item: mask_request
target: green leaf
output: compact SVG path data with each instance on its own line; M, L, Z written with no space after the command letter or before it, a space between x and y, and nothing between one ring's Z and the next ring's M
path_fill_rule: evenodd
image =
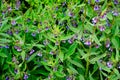
M0 43L10 43L11 41L12 40L6 39L0 39Z
M75 73L73 74L78 74L78 71L74 68L71 66L70 65L68 69L67 69L70 74Z
M64 53L62 52L60 52L58 58L59 56L59 58L63 63L64 57Z
M84 76L83 75L79 75L79 80L85 80Z
M1 36L5 37L10 38L10 35L4 33L0 33L0 37Z
M98 62L98 65L101 69L102 67L102 70L109 72L111 72L110 67L109 69L106 65L102 65L104 64Z
M82 65L78 62L74 60L70 59L68 59L69 62L75 65L80 68L84 69L83 65Z
M99 45L101 45L101 44L96 35L95 34L91 37L93 37L93 39L95 42L96 43Z
M89 61L93 64L95 64L95 62L102 58L106 56L105 52L104 54L98 55L94 58L93 58Z
M89 5L88 4L87 8L86 12L87 10L86 15L91 18L92 16L93 18L93 10L91 6Z
M2 57L6 57L8 56L4 53L0 53L0 56Z
M22 51L21 54L23 62L25 59L25 51Z
M108 19L112 20L113 18L111 13L108 13L107 16Z
M118 50L120 43L120 39L117 37L113 37L112 40L112 42L116 49L117 48Z
M66 35L62 36L64 35L60 36L60 40L67 40L73 37L75 35L68 34L70 35Z
M66 54L65 55L65 59L66 59L72 55L75 51L77 46L77 43L74 42L69 48Z
M37 53L33 53L27 61L28 62L29 62L35 58Z
M66 75L61 72L57 72L59 71L55 72L55 75L58 77L64 77Z

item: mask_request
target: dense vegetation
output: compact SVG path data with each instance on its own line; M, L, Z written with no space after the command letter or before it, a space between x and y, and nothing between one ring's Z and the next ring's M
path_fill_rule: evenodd
M120 79L120 0L0 0L0 80L116 80Z

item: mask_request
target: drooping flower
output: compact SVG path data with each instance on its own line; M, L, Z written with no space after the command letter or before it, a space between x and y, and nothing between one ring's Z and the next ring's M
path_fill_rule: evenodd
M9 31L8 29L7 34L12 35L13 33L10 29Z
M54 51L50 51L50 54L53 55L54 53Z
M56 40L55 45L59 45L59 42L57 41Z
M112 68L112 62L108 61L106 64L108 68Z
M71 12L70 12L67 14L71 17L73 17L75 15Z
M18 46L14 46L14 48L19 52L23 50Z
M36 33L35 34L34 32L30 34L34 37L36 36Z
M6 80L10 80L8 76L4 79Z
M12 11L12 8L10 7L8 7L8 11Z
M36 55L42 57L42 53L40 52Z
M62 40L63 43L66 43L66 40Z
M91 44L91 41L89 40L87 40L84 44L88 46L92 45Z
M16 21L14 20L12 20L11 23L13 26L16 25Z
M47 39L43 41L43 43L45 46L49 44L49 41Z
M94 8L95 11L99 10L99 6L97 5L95 5Z
M114 16L118 16L120 14L116 11L112 11L112 13Z
M68 43L72 44L73 42L73 40L72 39L68 39Z
M110 27L111 25L108 19L106 19L106 26Z
M10 47L7 45L3 47L7 48L5 49L8 49Z
M34 53L36 51L33 49L32 48L29 54L30 54L30 55Z
M95 48L98 48L101 47L97 44L96 43Z
M27 80L28 79L28 75L26 74L24 74L24 80Z
M46 31L50 29L49 28L48 26L46 27L45 28Z
M14 73L17 74L18 72L18 70L16 69L14 69Z
M114 4L118 4L119 3L118 0L114 0Z
M110 47L109 50L110 51L112 52L113 50L114 49Z
M18 10L20 6L21 2L18 0L16 2L16 10Z
M110 46L110 40L106 40L105 44L106 48L109 48Z
M101 31L104 31L105 29L105 27L103 26L99 26L99 30Z
M97 17L93 17L95 18L92 18L92 23L95 24L98 22L98 18Z
M95 0L95 2L100 2L100 0Z

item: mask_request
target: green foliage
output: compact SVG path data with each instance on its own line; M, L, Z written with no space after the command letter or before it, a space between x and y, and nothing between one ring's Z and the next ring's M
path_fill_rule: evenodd
M0 80L58 80L114 80L120 80L120 4L120 0L0 0Z

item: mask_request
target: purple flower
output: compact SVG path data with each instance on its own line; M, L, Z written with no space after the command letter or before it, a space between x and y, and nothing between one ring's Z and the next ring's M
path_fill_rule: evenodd
M16 25L16 21L14 20L12 20L11 23L13 26Z
M106 26L110 27L111 25L108 19L106 19Z
M8 7L8 11L12 11L12 8L10 7Z
M2 11L2 15L4 15L6 12L7 11Z
M28 30L28 29L26 29L25 31L27 34Z
M32 48L29 54L30 54L30 55L34 53L36 51L33 49Z
M39 52L37 55L41 57L42 57L42 53Z
M4 79L6 80L10 80L8 76Z
M118 4L119 3L118 0L114 0L114 4Z
M13 33L10 29L9 31L8 29L7 34L12 35Z
M36 33L31 33L31 34L34 38L36 35Z
M53 55L54 53L54 51L50 51L50 54Z
M80 39L80 41L84 41L84 38L83 35Z
M29 18L28 17L27 22L30 22L32 20Z
M114 49L110 47L109 50L110 51L112 52L113 50Z
M50 42L48 40L44 40L43 43L45 46Z
M49 29L48 25L45 29L48 30L49 30Z
M14 69L14 73L16 73L17 75L18 71L17 69L16 69Z
M73 36L73 39L78 39L78 35L77 34Z
M109 48L110 46L110 40L107 40L105 43L106 48Z
M0 21L0 26L1 28L2 24Z
M113 11L112 13L114 16L118 16L119 15L117 11Z
M84 44L88 46L92 45L91 44L91 41L87 40Z
M68 76L67 75L66 80L72 80L72 77Z
M95 0L95 2L100 2L100 0Z
M97 10L99 10L99 6L97 5L95 5L94 8L95 12Z
M16 2L16 10L18 10L20 6L21 2L18 0Z
M57 41L56 40L55 45L59 45L59 42Z
M23 50L18 46L14 46L14 48L19 52Z
M75 15L71 12L70 11L68 15L71 17L73 17Z
M105 13L99 17L103 19L106 18L106 13Z
M70 27L66 26L66 29L69 30L69 28Z
M108 68L112 68L112 64L109 60L106 64Z
M5 46L3 47L7 49L10 47L7 45Z
M3 46L0 46L0 48L3 48Z
M18 34L19 32L19 30L16 30L15 33Z
M98 22L98 18L97 17L93 17L95 18L92 18L92 23L95 24Z
M104 31L105 29L105 27L103 26L99 26L99 30L101 31Z
M72 44L73 42L73 40L72 39L68 39L68 43Z
M99 48L99 45L97 44L94 46L97 48Z
M66 40L62 40L63 43L66 43Z
M24 74L24 80L27 80L28 79L28 75L26 74Z

